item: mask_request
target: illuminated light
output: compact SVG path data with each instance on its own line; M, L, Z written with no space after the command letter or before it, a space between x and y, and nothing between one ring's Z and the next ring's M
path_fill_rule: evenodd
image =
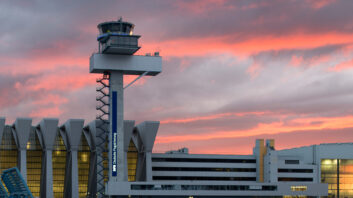
M306 191L307 190L307 186L291 186L291 191Z
M55 151L56 156L57 155L60 155L62 153L60 152L62 151L59 150Z
M352 170L353 164L353 160L343 159L322 159L321 162L321 183L328 183L328 195L331 197L338 197L337 192L339 186L340 189L340 193L346 193L348 194L344 194L348 197L352 197L353 193L353 187L352 189L353 183L353 174ZM337 173L339 170L339 178L337 178ZM339 161L339 166L336 165L338 165L337 161ZM339 181L339 185L338 184Z
M26 148L27 146L27 150L30 149L31 145L30 142L28 142Z
M127 154L128 173L128 181L134 181L136 180L136 176L137 158L137 149L135 145L131 139L129 146L129 148Z
M322 159L322 164L325 165L330 165L337 164L337 160L327 159L323 160Z
M83 154L81 155L81 159L83 162L87 162L88 160L88 155L87 154Z
M26 162L27 160L27 166L31 168L27 168L27 184L34 197L39 197L40 193L40 189L39 184L41 179L41 175L37 173L41 172L42 163L41 158L42 160L42 150L31 150L27 151L27 157ZM34 147L38 146L39 142L35 142L37 143L32 143L32 147Z
M189 198L193 198L193 196L189 196Z

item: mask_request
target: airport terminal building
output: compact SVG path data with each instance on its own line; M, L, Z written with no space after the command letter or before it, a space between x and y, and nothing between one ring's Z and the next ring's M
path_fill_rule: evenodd
M124 121L124 151L126 158L127 181L115 186L106 185L106 191L125 197L271 197L353 197L353 143L322 144L284 150L275 150L274 140L256 140L252 155L224 155L190 154L186 148L165 153L152 153L155 138L158 130L159 122L148 121L135 125L134 121ZM5 118L0 118L0 171L17 166L25 179L34 196L39 197L95 197L97 189L97 183L96 126L99 121L94 121L85 125L84 120L72 119L59 126L57 119L44 119L35 126L30 118L19 118L12 124L5 124ZM106 182L108 177L108 161L104 161Z

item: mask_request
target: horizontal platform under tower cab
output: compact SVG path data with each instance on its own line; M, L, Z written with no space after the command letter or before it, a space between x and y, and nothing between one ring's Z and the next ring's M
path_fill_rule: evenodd
M108 54L94 53L90 58L90 73L103 73L108 71L112 72L113 71L118 71L124 74L129 75L141 75L147 72L146 75L154 76L158 74L162 71L162 58L159 56L136 56L126 55Z

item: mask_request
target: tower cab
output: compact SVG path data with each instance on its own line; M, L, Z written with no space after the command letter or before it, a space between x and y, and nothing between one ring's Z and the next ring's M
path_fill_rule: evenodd
M132 55L141 48L138 45L138 39L141 37L138 35L133 35L134 24L127 22L122 21L122 17L117 21L112 21L100 23L97 27L98 27L100 35L97 38L99 45L99 53L107 54L111 54Z

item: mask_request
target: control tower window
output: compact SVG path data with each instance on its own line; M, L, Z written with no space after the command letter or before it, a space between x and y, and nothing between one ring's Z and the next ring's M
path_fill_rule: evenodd
M125 25L124 23L122 32L126 33L130 33L131 27L130 25L126 24Z
M111 31L109 32L120 32L121 31L120 24L112 24L108 25L110 26L109 30Z
M120 24L104 24L106 25L102 25L102 33L115 32L120 32Z

